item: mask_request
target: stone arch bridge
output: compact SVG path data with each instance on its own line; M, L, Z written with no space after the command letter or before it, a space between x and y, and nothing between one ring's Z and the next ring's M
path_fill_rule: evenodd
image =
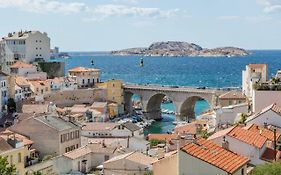
M222 94L227 92L225 91L213 89L200 89L188 87L168 86L146 85L130 85L126 84L124 87L125 112L132 113L133 110L132 105L132 101L131 99L134 94L138 95L142 104L143 109L142 110L144 114L147 118L153 119L157 119L161 118L161 102L166 95L172 101L176 108L175 113L178 120L184 120L187 118L195 118L194 108L197 100L202 99L206 100L209 104L211 109L219 104L218 97Z

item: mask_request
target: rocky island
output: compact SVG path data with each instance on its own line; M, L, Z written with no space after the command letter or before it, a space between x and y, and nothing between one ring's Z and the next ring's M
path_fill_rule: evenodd
M222 47L211 49L202 48L202 47L196 44L192 43L184 42L169 41L167 42L157 42L152 44L147 48L133 48L120 50L110 52L114 55L123 55L150 56L195 56L216 57L228 57L241 56L245 56L249 54L249 52L243 49L235 47Z

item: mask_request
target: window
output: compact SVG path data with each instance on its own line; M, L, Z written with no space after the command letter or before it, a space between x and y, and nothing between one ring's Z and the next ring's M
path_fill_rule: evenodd
M104 157L105 161L109 160L109 155L105 155Z
M90 84L90 79L88 79L88 84Z
M80 171L80 161L78 161L78 171Z
M244 168L242 168L241 171L241 175L244 175Z
M82 78L82 84L86 83L85 82L84 78L83 80Z
M21 153L18 153L18 163L21 163Z
M64 141L63 135L61 135L61 143L65 142Z
M76 144L76 148L78 148L78 144Z

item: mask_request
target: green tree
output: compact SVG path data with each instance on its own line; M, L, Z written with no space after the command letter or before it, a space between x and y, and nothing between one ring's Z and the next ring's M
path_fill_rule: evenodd
M37 171L32 174L34 175L42 175L44 174L38 171Z
M153 147L158 145L159 144L164 144L167 142L165 140L161 140L154 139L150 140L150 147Z
M199 134L202 138L207 139L209 136L209 132L208 134L207 130L201 130L199 133Z
M281 173L281 163L280 162L276 162L272 163L267 163L262 165L258 165L253 171L253 172L249 174L252 175L280 175Z
M8 162L6 157L4 157L0 156L0 174L3 175L16 175L16 169L14 165L10 166Z
M16 104L13 98L9 98L7 103L8 111L9 112L11 113L16 111Z
M248 116L246 114L242 113L241 113L240 117L239 124L245 124L245 120L246 121Z

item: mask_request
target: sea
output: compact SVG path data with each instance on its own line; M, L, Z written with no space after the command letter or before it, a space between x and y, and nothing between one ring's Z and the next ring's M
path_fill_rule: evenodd
M139 84L150 84L161 85L182 86L223 88L241 88L242 76L242 72L247 64L268 64L269 78L275 75L277 70L281 69L281 50L249 50L250 54L248 56L240 57L152 57L130 56L114 56L107 52L68 52L71 57L67 59L61 58L55 59L51 61L61 61L65 62L65 71L71 68L79 66L98 68L102 70L101 79L103 81L114 79L119 79L126 83ZM162 133L171 132L175 126L171 123L175 120L175 115L163 114L163 120L155 122L145 130L145 133ZM208 109L210 105L205 101L197 101L195 108L195 113L197 116ZM175 106L171 103L166 104L162 104L160 108L174 111ZM144 66L140 67L140 59L143 58ZM92 60L94 64L91 64Z

